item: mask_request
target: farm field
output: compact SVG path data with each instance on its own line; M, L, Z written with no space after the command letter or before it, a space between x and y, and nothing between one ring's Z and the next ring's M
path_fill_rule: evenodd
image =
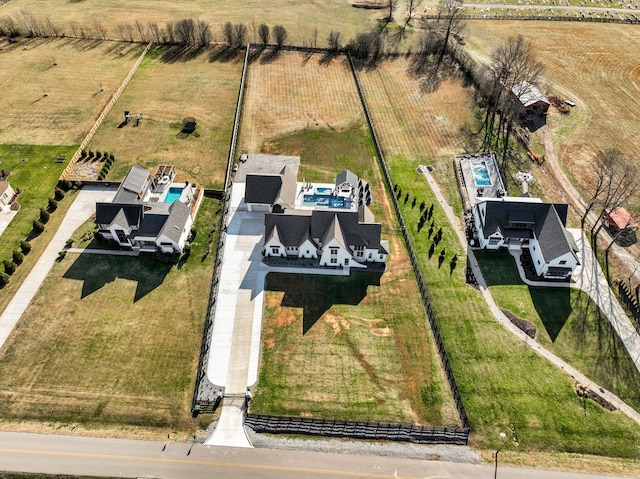
M632 25L528 22L520 23L504 21L468 22L467 47L484 56L488 56L491 48L517 31L534 44L538 58L545 66L543 86L550 92L575 101L577 105L569 115L551 115L548 119L548 125L561 166L581 185L590 184L590 166L599 150L603 151L615 147L640 161L640 143L631 140L637 134L637 111L640 106L640 84L637 79L640 69L640 57L636 54L640 48L640 38L637 34L637 27Z
M105 151L115 154L116 160L107 179L121 179L134 162L149 168L159 164L172 164L188 179L195 179L206 187L221 186L224 179L229 145L242 67L242 54L227 61L214 60L220 52L217 48L203 49L193 57L184 58L175 49L158 47L151 50L86 149ZM191 134L182 133L183 118L193 117L197 123L196 130ZM125 110L131 112L132 117L127 125L123 125ZM134 126L137 113L141 112L140 126Z
M255 1L243 0L231 2L220 0L173 1L169 0L116 0L108 2L97 0L86 0L79 2L61 2L53 0L12 0L0 8L0 16L5 15L19 16L22 10L26 9L40 19L48 18L56 25L67 30L70 23L91 25L97 21L102 23L111 37L118 37L116 25L138 21L144 24L151 22L162 24L187 18L199 19L209 23L214 38L221 39L221 25L228 21L235 23L244 22L249 30L249 38L254 42L255 36L251 23L259 24L264 23L271 26L278 24L284 25L289 33L287 42L299 45L304 43L311 44L314 29L318 29L317 40L319 46L324 46L331 30L340 31L346 39L354 38L355 33L373 27L375 18L381 16L379 11L353 8L350 3L342 0L314 0L306 2L292 2L285 0L270 1L268 5L257 9Z
M205 254L211 224L217 224L221 210L219 202L205 198L196 221L197 234L189 259L174 265L160 262L154 258L111 256L70 253L53 267L36 296L0 352L0 420L14 430L21 428L19 423L37 421L63 428L76 423L79 431L94 431L104 435L131 435L158 439L165 437L168 430L184 438L200 428L200 422L191 418L190 408L214 258Z
M9 43L4 39L0 40L0 83L3 93L0 97L0 143L40 145L76 145L80 143L95 121L97 116L124 79L143 49L140 45L111 42L94 42L86 40L58 39L30 39L20 38L14 43Z
M343 168L348 168L371 183L373 200L371 209L383 226L383 238L390 241L392 250L388 271L380 277L356 273L350 278L312 276L270 275L267 280L260 379L251 403L251 412L363 420L388 420L453 424L458 421L430 334L425 313L421 305L414 277L381 180L371 139L363 123L363 115L350 71L342 61L319 64L320 56L305 57L297 53L287 53L270 63L255 62L250 66L241 131L240 146L248 151L301 156L299 180L331 182ZM299 375L301 365L313 379Z
M474 443L480 449L493 451L500 446L499 432L512 425L517 429L521 453L511 452L520 464L537 465L535 458L540 453L550 462L556 461L552 467L563 467L562 454L573 453L633 459L640 459L640 426L619 413L608 412L593 402L581 400L575 392L571 379L514 338L495 321L478 291L465 283L464 270L465 257L463 249L424 179L414 175L414 165L402 158L394 158L389 164L392 178L408 197L435 204L432 222L443 230L442 241L434 247L433 255L429 252L432 242L425 227L418 233L417 228L420 211L400 202L424 277L427 282L436 315L470 422L475 434ZM450 272L451 259L455 253L459 257L456 267ZM445 253L441 266L439 259L442 249Z

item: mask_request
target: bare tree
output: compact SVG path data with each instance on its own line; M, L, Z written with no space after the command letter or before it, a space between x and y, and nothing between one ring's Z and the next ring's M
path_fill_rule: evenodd
M421 4L421 0L408 0L406 1L407 5L407 15L405 21L405 22L401 28L403 32L409 25L417 7Z
M211 42L211 31L210 26L206 21L199 20L197 23L196 34L196 38L198 45L203 47L209 45Z
M248 31L246 25L242 23L238 23L233 26L233 45L235 48L239 48L243 47L246 43L247 37L247 33Z
M269 26L263 23L259 25L258 30L258 36L260 40L260 41L263 45L265 47L269 44L270 32Z
M466 26L464 22L464 12L460 4L455 0L441 0L438 6L438 18L436 21L435 29L442 37L441 47L436 66L436 74L443 61L449 47L449 43L451 35L460 36L464 30Z
M316 48L317 48L318 29L317 28L313 28L315 29L312 31L311 43L311 47Z
M273 28L273 33L276 44L278 49L282 48L288 36L288 33L284 26L280 25L275 25Z
M79 36L79 30L78 25L76 22L72 22L69 24L69 28L73 37L78 38ZM1 30L0 32L1 34Z
M148 29L138 20L135 21L135 26L139 36L141 42L148 42L149 40Z
M96 20L95 22L94 20L92 27L93 33L95 37L96 38L104 40L107 36L107 32L106 29L103 24L99 22Z
M385 40L386 36L384 31L374 31L365 33L359 33L356 38L347 44L346 49L350 52L355 64L359 68L374 68L384 53L385 47Z
M163 41L163 36L161 30L156 22L148 22L147 26L147 30L149 33L151 41L155 42L156 43L162 43Z
M226 22L222 27L221 29L223 38L226 43L227 43L229 47L232 47L233 45L234 36L233 25L231 22Z
M341 33L332 30L329 34L327 41L330 50L335 53L339 51L342 47L342 42Z

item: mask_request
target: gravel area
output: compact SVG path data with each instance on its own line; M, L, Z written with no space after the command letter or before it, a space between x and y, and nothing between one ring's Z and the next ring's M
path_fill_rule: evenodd
M449 462L459 462L477 464L481 463L480 456L467 446L445 445L427 445L399 442L375 442L330 438L331 439L315 438L305 439L255 433L251 428L245 428L252 444L257 448L299 450L319 452L366 455L392 456L415 459L430 460L439 460Z

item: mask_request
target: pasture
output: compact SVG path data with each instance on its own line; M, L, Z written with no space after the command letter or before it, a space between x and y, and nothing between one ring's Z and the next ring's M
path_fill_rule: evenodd
M3 93L0 97L0 143L39 145L77 145L82 141L100 112L120 85L142 51L142 46L113 42L96 42L85 40L59 39L19 39L14 43L8 43L4 38L0 43L0 83Z
M306 2L292 2L285 0L270 1L268 7L256 8L256 3L248 0L230 2L223 0L200 0L185 2L166 0L115 0L108 2L89 0L62 2L51 0L13 0L0 7L0 16L5 14L18 17L24 8L40 19L50 18L53 23L68 31L71 24L92 26L94 22L102 23L108 36L118 38L117 28L119 24L133 24L137 21L145 25L149 22L161 24L186 18L200 19L209 23L215 40L221 40L221 27L224 22L243 23L248 27L248 38L252 41L258 41L254 27L262 23L272 26L282 24L289 33L287 42L298 45L311 44L316 28L318 46L326 46L326 39L331 30L340 31L345 39L353 38L356 32L370 29L381 14L377 11L353 8L350 3L342 0L314 0Z
M0 420L14 423L13 428L19 428L16 422L40 421L63 428L76 423L81 430L98 429L102 435L138 435L158 439L165 437L168 430L184 438L197 430L200 423L191 418L190 407L213 267L213 257L206 254L206 244L210 239L211 226L219 221L220 207L217 201L205 198L196 221L197 236L188 259L175 265L163 263L149 257L130 257L69 253L63 260L56 263L28 308L0 352Z
M242 54L222 62L216 58L222 52L217 48L205 49L188 56L171 48L158 47L151 50L87 147L92 150L107 151L115 155L116 160L108 178L121 179L134 162L149 168L159 164L172 164L188 179L194 179L206 187L221 186L224 178L229 145L242 67ZM182 133L183 119L193 117L198 125L193 133ZM125 110L131 112L132 117L127 125L123 125ZM139 111L142 119L138 126L133 126Z

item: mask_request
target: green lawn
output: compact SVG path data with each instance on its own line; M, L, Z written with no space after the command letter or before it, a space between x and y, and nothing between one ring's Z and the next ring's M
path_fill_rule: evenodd
M0 168L11 171L9 182L14 190L18 188L24 191L17 200L21 207L18 213L0 238L0 260L11 259L12 251L18 248L20 243L32 230L32 221L39 218L39 208L47 208L47 199L53 196L58 179L67 164L54 163L54 159L59 155L66 155L69 159L75 151L76 147L72 146L45 146L0 144ZM29 160L25 162L21 162L25 158Z
M34 299L0 352L0 419L7 421L45 421L49 423L76 423L86 428L168 428L181 433L192 433L201 423L191 418L190 408L213 267L213 257L207 253L207 244L211 242L214 251L221 208L218 201L205 198L196 221L196 235L189 258L176 264L163 263L152 257L127 257L70 253L53 267Z
M590 401L583 402L575 393L571 379L516 339L495 321L478 291L466 284L464 276L465 255L445 216L423 178L415 174L416 165L399 156L387 159L392 177L404 194L409 193L409 201L401 206L432 301L452 366L474 432L473 443L483 450L500 446L499 433L513 424L517 428L521 450L579 453L636 459L640 457L640 426L620 413L611 413ZM434 206L433 219L418 233L419 208L411 208L413 197ZM432 242L429 236L429 227L432 220L435 232L442 228L442 241L429 253ZM450 267L453 253L459 257L454 270ZM445 250L444 258L439 266L440 253Z
M574 288L548 288L527 286L521 282L516 269L513 257L507 254L493 254L480 252L476 254L493 296L499 306L523 318L533 321L538 329L537 341L607 389L612 391L636 409L640 409L640 375L638 371L619 338L605 316L601 315L595 304L586 294Z

